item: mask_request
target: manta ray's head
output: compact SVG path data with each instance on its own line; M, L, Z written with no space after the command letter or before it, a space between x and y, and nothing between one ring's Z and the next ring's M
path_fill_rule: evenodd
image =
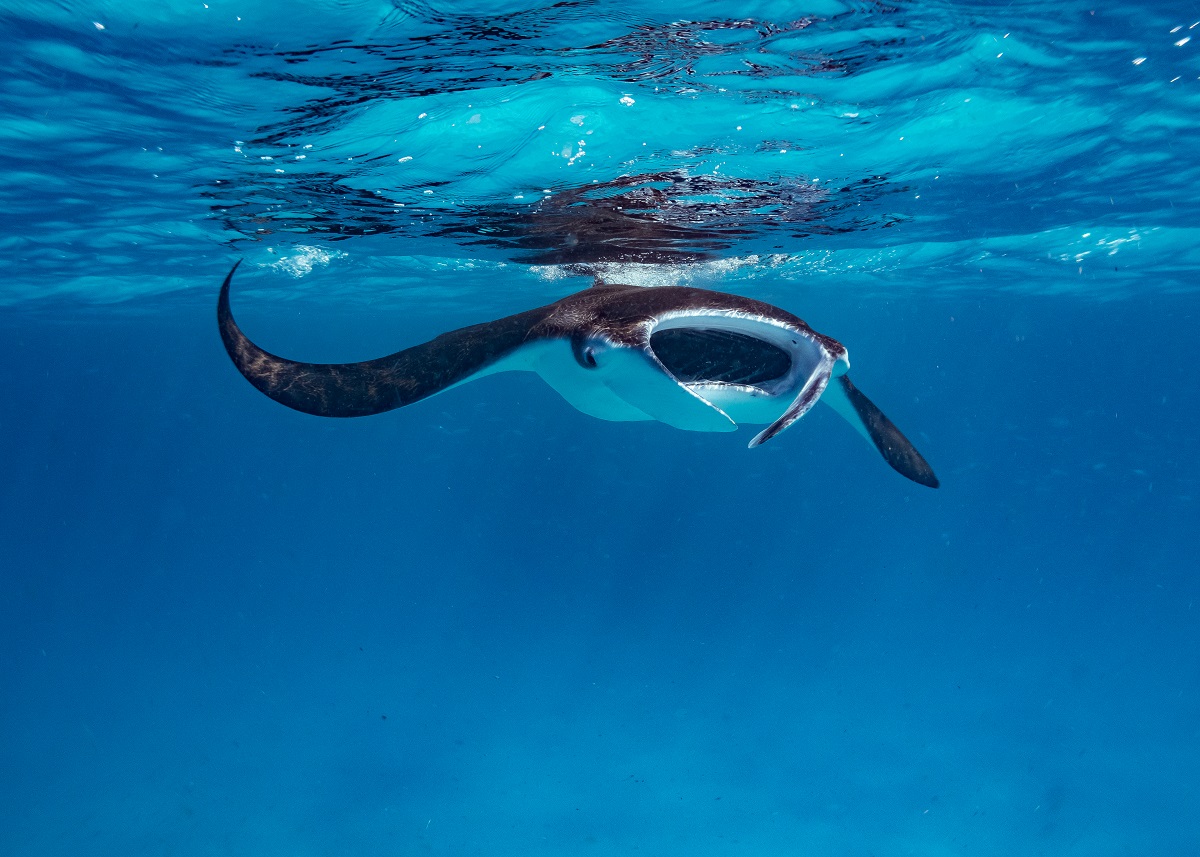
M716 311L663 313L647 328L646 349L649 357L687 393L732 422L771 423L750 442L752 448L774 437L800 418L821 398L871 442L894 469L919 484L937 488L938 481L931 467L895 425L850 382L848 352L838 341L815 332L799 319L777 310L768 315L737 309Z
M777 308L750 299L686 287L645 288L601 285L563 307L564 314L556 317L569 330L574 362L642 416L682 428L701 431L733 431L739 423L771 424L750 443L756 446L788 427L816 402L832 376L844 374L849 364L845 348L835 340L817 333L800 319Z
M771 423L750 444L755 447L787 428L817 401L832 376L844 374L849 366L846 349L833 339L817 334L798 320L727 308L714 311L665 313L657 317L647 332L648 352L655 362L692 396L724 414L735 423Z

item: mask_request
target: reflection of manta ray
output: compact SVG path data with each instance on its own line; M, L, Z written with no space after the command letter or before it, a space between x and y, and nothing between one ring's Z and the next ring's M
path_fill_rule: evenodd
M878 176L861 180L854 186L834 190L799 179L772 181L711 175L694 175L678 170L625 176L612 181L562 189L527 207L462 205L444 216L444 225L431 234L517 251L519 261L537 264L583 264L609 262L672 263L708 260L739 242L780 231L796 237L854 231L864 228L861 205L886 191L886 181Z
M840 186L833 182L817 184L799 177L768 179L693 174L676 170L624 176L610 181L557 189L530 203L479 204L463 201L450 206L351 187L335 175L318 172L301 176L262 176L253 181L221 182L204 193L230 228L254 236L284 231L342 239L358 236L402 233L410 237L446 238L475 247L499 248L504 258L534 264L586 265L615 262L672 264L713 259L737 245L741 254L781 251L792 239L853 233L893 225L897 217L885 214L874 204L886 195L905 189L883 176L866 176ZM230 199L227 188L239 187L239 199Z
M931 468L903 434L849 381L847 349L790 313L753 299L688 287L645 288L621 285L598 285L540 308L456 330L383 358L349 364L312 364L283 359L260 349L241 332L232 315L228 298L233 271L224 280L219 299L218 321L224 345L237 368L256 388L280 403L309 414L333 417L364 416L398 408L497 371L533 370L580 411L606 420L657 420L685 430L733 431L739 421L769 425L749 443L756 447L785 429L822 397L876 446L887 462L905 477L933 488L939 484Z

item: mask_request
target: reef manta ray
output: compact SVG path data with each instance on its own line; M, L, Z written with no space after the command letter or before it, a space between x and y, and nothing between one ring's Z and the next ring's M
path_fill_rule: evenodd
M783 431L820 400L828 404L870 441L894 470L920 484L936 488L939 483L931 467L897 427L850 381L847 349L837 341L814 331L797 316L768 304L740 296L682 286L656 287L598 284L542 307L455 330L386 357L354 363L318 364L289 360L269 353L250 341L234 321L228 297L236 263L224 281L218 300L218 323L225 348L240 373L265 395L297 411L325 417L362 417L401 407L496 372L523 370L535 372L579 411L606 420L656 420L684 430L716 432L736 430L738 423L767 424L748 444L754 448Z

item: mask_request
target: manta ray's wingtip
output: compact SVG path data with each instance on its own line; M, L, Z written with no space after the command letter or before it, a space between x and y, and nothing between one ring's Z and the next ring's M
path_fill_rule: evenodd
M234 262L225 279L222 286L222 290L227 290L230 285L234 274L245 259L239 258Z
M888 463L899 473L912 481L927 487L935 489L940 488L940 481L929 464L919 452L912 448L912 458L906 458L903 469L889 459Z
M218 306L218 319L223 329L227 321L231 321L231 313L229 301L229 295L232 278L244 259L238 259L234 263L223 282L219 293Z
M918 484L935 489L941 485L932 468L916 448L879 408L852 383L848 375L842 375L833 389L830 404L864 433L875 446L889 466L906 478ZM849 408L839 406L843 401Z

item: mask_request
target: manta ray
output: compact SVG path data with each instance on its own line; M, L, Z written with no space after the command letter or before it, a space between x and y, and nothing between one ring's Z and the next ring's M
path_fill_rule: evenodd
M323 417L361 417L393 410L500 371L533 371L579 411L608 421L655 420L686 431L733 432L741 422L767 425L748 444L754 448L781 433L819 401L827 403L876 448L890 466L913 482L936 488L939 484L931 467L899 429L850 381L847 348L787 311L750 298L686 286L646 287L600 283L542 307L444 333L429 341L380 358L355 363L319 364L284 359L260 348L241 331L232 314L229 294L236 263L220 289L217 314L221 338L234 365L253 386L275 401L302 412Z

